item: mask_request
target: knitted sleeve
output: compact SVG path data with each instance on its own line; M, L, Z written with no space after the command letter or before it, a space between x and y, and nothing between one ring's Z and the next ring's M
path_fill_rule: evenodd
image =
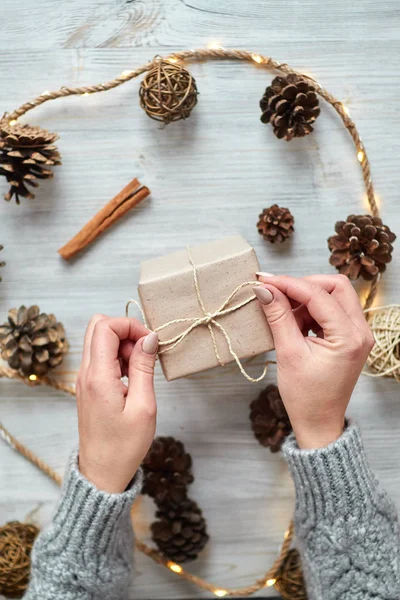
M367 462L358 428L350 423L340 439L325 448L314 450L300 450L292 435L282 448L295 483L296 497L295 527L298 548L301 554L309 600L400 600L399 550L400 544L398 519L395 508L388 496L380 487Z
M39 535L32 552L32 567L30 585L24 597L25 600L101 600L126 600L132 577L134 540L130 516L130 510L135 497L140 493L142 481L141 470L137 473L128 490L121 494L109 494L98 490L81 475L77 463L77 454L73 454L64 481L61 499L56 513L49 529Z

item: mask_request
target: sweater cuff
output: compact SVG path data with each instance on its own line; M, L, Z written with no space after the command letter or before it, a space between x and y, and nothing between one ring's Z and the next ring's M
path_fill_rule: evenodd
M126 519L128 524L130 519L130 511L134 500L141 492L143 478L142 469L138 470L129 487L126 491L120 494L112 494L99 490L82 475L78 466L78 452L74 452L70 459L64 480L61 499L53 521L52 534L54 551L56 551L57 541L61 545L60 550L87 553L92 556L94 551L98 554L103 554L107 548L114 545L115 537L122 522Z
M349 422L341 437L329 446L313 450L300 450L294 436L290 436L283 446L283 452L294 481L296 492L296 512L303 525L307 520L309 525L315 525L316 520L333 521L348 514L355 516L365 516L372 507L377 505L379 492L377 482L367 462L359 430L355 424Z

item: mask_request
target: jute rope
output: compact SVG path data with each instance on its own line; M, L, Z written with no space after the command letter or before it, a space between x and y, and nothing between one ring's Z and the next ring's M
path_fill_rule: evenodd
M70 395L75 396L75 389L73 386L69 386L63 382L54 378L49 377L45 376L35 377L35 379L30 379L29 377L25 377L21 376L18 372L12 369L8 368L3 365L0 365L0 378L4 377L10 379L19 379L27 385L31 387L36 387L34 386L44 384L53 388L64 392Z
M187 571L183 567L179 567L179 571L172 570L178 576L203 589L214 593L219 590L226 592L223 596L228 596L237 597L250 595L265 587L268 582L276 580L279 575L281 567L289 552L293 536L293 522L290 522L289 526L285 534L283 543L278 556L270 569L266 572L264 576L252 584L242 588L234 588L230 589L217 586ZM62 478L59 474L27 447L16 439L0 421L0 437L12 448L25 458L57 484L58 486L62 486ZM135 539L136 548L155 562L171 570L171 561L166 558L157 550L149 546L140 539ZM45 385L52 385L50 382Z
M248 61L262 68L272 69L288 74L296 74L311 81L318 94L335 109L352 138L358 155L362 153L359 159L371 214L375 217L379 216L379 210L375 198L371 175L370 163L364 146L355 124L345 110L343 104L314 79L293 69L286 63L281 63L267 56L246 50L217 48L205 48L194 50L186 50L173 53L165 58L157 56L151 61L133 70L126 70L110 81L93 85L74 87L63 86L58 91L46 91L34 99L23 104L12 112L6 115L9 121L17 119L36 107L48 101L69 96L99 93L113 89L133 79L151 69L161 60L187 60L198 61L212 59L230 59ZM365 307L371 306L376 293L377 279L371 282L371 290L366 300Z
M211 313L207 310L202 297L198 280L197 268L189 247L187 247L188 259L192 268L193 280L197 298L204 317L188 317L171 320L151 331L159 332L171 326L182 323L192 323L183 332L167 340L159 341L159 347L165 347L158 351L158 354L163 354L172 350L178 346L188 335L198 327L205 324L208 328L217 360L220 366L225 366L218 349L213 326L218 328L223 335L227 343L229 351L243 376L250 382L258 382L264 379L267 373L269 364L276 364L275 361L266 361L264 368L261 374L258 378L253 378L247 373L233 348L230 337L225 329L216 319L222 316L227 315L245 306L256 299L255 295L251 296L238 304L228 307L232 299L244 288L250 286L254 287L261 284L257 281L251 281L245 282L237 286L216 311ZM129 306L133 303L138 307L141 313L143 321L147 328L151 330L148 324L143 310L139 302L134 299L130 299L126 306L126 316L129 317Z

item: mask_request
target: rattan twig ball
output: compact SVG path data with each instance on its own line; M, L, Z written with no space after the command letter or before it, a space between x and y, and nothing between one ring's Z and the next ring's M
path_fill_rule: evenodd
M188 71L179 64L175 64L168 61L168 60L156 60L155 66L149 70L142 82L139 90L140 104L150 118L167 124L173 121L187 118L196 104L198 91L194 79Z
M282 565L274 586L278 593L286 600L307 600L307 595L304 582L300 557L299 552L295 549L291 549L288 553Z
M30 556L33 544L39 532L38 528L31 524L14 521L8 523L0 528L0 595L4 595L7 598L21 598L26 590L28 585L30 574Z
M376 377L380 377L385 376L394 378L400 382L400 305L389 305L387 306L378 307L368 309L367 314L368 321L375 339L375 345L367 359L367 363L369 370L364 370L364 374Z

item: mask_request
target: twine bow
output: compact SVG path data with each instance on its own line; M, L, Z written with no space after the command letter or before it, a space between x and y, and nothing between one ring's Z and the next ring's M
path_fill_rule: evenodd
M244 368L238 356L232 346L231 340L226 330L216 319L222 316L227 315L245 306L256 299L255 294L239 303L232 306L228 306L232 299L245 287L261 285L259 281L251 281L245 282L237 286L221 305L218 309L213 312L207 310L201 295L197 273L197 268L195 264L189 247L187 247L188 258L192 268L194 285L198 301L202 311L203 317L191 317L175 319L167 322L151 331L158 332L176 324L183 323L191 323L184 331L168 339L159 342L159 347L164 347L158 351L158 354L163 354L172 350L176 347L194 330L198 327L204 325L208 328L217 360L220 366L226 366L219 353L214 331L214 327L218 328L225 338L230 353L242 374L248 381L256 383L264 379L266 375L269 364L275 364L275 361L266 361L264 368L260 376L256 378L251 377ZM138 301L131 299L126 306L126 316L129 317L129 306L133 303L139 308L145 325L150 330L143 310Z

